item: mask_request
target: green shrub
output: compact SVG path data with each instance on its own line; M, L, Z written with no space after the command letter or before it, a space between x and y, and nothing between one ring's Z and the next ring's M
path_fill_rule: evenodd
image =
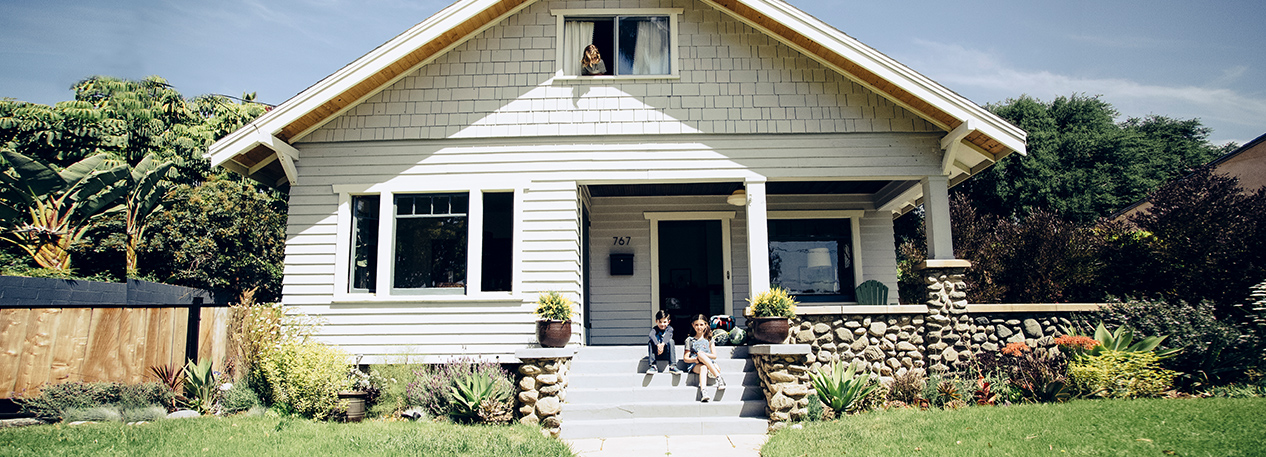
M1249 371L1266 368L1266 360L1261 355L1266 347L1266 337L1249 320L1218 317L1215 304L1205 301L1193 304L1178 300L1173 301L1134 299L1123 302L1115 301L1098 311L1085 316L1085 320L1102 320L1111 325L1129 325L1144 334L1170 336L1158 346L1163 349L1183 348L1182 352L1162 362L1162 366L1182 373L1176 381L1184 388L1197 388L1207 384L1221 384L1245 380Z
M433 416L452 416L456 407L453 390L457 385L457 380L470 375L485 376L495 380L493 397L500 398L512 396L514 387L513 378L499 364L488 361L482 361L467 357L463 357L439 364L434 364L416 372L416 379L406 387L406 395L410 404L419 406L425 409Z
M421 405L412 403L406 391L409 384L415 381L417 377L416 372L423 369L423 365L417 364L402 363L394 364L375 365L372 370L377 372L381 381L378 398L369 409L368 414L373 417L393 417L398 415L408 408Z
M64 416L64 421L69 422L83 421L100 422L119 422L124 419L119 408L114 406L94 406L83 408L70 408L65 411Z
M68 382L63 384L45 385L37 397L19 399L23 412L46 418L62 418L66 420L98 420L96 419L66 419L72 409L77 416L100 414L86 411L99 407L114 409L117 413L119 409L140 408L170 404L174 394L162 384L153 382L128 385L114 382Z
M1073 360L1069 365L1069 376L1072 386L1083 395L1116 398L1129 398L1156 397L1170 388L1177 373L1161 368L1156 354L1149 351L1119 351L1107 350L1095 355L1090 355Z
M350 369L347 354L340 349L322 344L313 340L299 341L285 341L278 347L265 353L259 362L260 380L267 388L267 403L284 412L322 419L341 408L337 393L349 389L348 373Z
M1245 398L1266 397L1266 385L1256 384L1232 384L1223 386L1216 386L1201 392L1200 396L1211 397L1234 398Z
M144 382L146 383L120 385L117 403L124 408L135 408L148 407L156 405L171 405L176 394L164 384L157 382Z
M121 410L122 421L130 423L133 422L144 421L151 422L164 419L166 418L167 412L165 408L160 406L146 406L144 407L125 408Z
M227 414L232 414L242 412L261 405L260 400L255 392L245 383L240 382L234 384L227 390L221 392L221 407L223 412Z
M804 420L807 421L820 421L824 419L825 410L825 406L817 395L816 393L810 393L806 398L808 402L806 416Z

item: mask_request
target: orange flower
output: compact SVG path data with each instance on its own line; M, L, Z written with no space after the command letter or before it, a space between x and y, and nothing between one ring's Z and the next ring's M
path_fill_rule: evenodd
M1064 347L1075 349L1090 350L1099 345L1100 345L1100 342L1090 337L1079 335L1075 336L1069 335L1064 335L1057 338L1053 341L1057 344Z
M1024 352L1031 351L1031 348L1023 342L1015 342L1007 344L1004 348L1000 349L1003 354L1015 356L1021 356Z

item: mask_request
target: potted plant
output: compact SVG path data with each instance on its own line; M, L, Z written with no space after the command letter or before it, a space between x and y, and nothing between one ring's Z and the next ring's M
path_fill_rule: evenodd
M794 317L797 302L782 287L773 287L747 300L751 304L747 309L749 333L751 338L757 341L772 344L781 344L788 338L790 326L790 318Z
M571 333L571 319L574 313L574 302L555 291L550 291L539 294L535 313L541 317L537 322L537 338L542 347L560 348L565 346L570 339Z

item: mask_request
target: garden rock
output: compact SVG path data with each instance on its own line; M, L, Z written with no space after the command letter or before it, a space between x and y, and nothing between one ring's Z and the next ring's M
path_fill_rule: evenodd
M188 418L199 417L202 415L196 411L186 409L182 409L171 413L166 416L169 419L175 419Z

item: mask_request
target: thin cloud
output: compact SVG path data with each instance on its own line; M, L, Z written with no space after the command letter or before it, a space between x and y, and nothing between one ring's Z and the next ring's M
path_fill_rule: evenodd
M915 43L927 52L908 60L918 68L925 69L930 77L950 87L961 88L966 92L991 96L987 101L997 101L1026 94L1045 100L1077 93L1100 95L1126 116L1136 117L1153 114L1182 118L1199 118L1215 130L1215 135L1236 135L1230 132L1218 132L1217 125L1255 128L1260 131L1266 118L1266 99L1225 88L1210 86L1171 86L1148 84L1122 78L1088 78L1072 76L1047 70L1026 70L1012 67L993 54L958 46L919 40ZM1238 78L1247 72L1247 68L1230 68L1214 84L1216 85Z

